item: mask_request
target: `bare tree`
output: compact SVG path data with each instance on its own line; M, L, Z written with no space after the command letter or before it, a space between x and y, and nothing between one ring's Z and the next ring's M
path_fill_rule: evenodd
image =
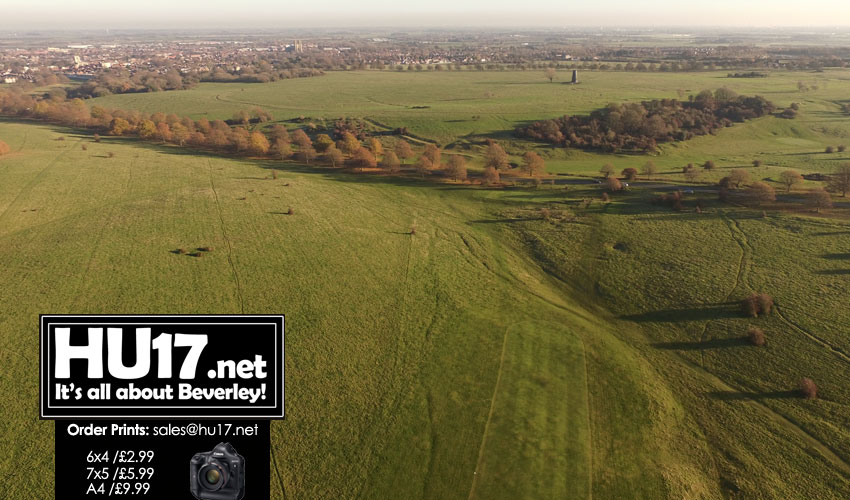
M541 156L534 152L527 152L523 157L522 171L530 176L541 176L545 171L545 162Z
M497 170L505 169L509 166L508 156L504 149L496 143L491 141L485 154L486 166L495 168Z
M465 159L459 155L450 155L448 161L446 174L452 179L460 181L466 180L467 176L467 169L465 163Z
M644 176L651 176L657 173L658 170L655 164L651 159L642 166L641 171Z
M822 208L828 208L832 207L832 202L830 194L822 187L818 187L809 191L806 196L806 201L807 205L815 209L819 213Z
M841 193L841 197L845 197L848 191L850 191L850 163L845 163L840 165L835 173L828 178L827 185L827 190Z
M784 170L780 175L780 181L786 188L786 192L790 192L794 186L803 182L803 177L800 173L795 170Z
M614 167L611 163L607 163L601 167L600 172L606 179L611 177L614 173L615 171Z
M553 82L553 81L556 76L556 72L554 68L547 68L544 73L546 78L551 82L549 83Z
M395 147L395 153L403 162L410 158L414 155L413 151L410 145L407 141L403 140L399 140Z
M775 188L764 182L758 181L751 184L747 191L747 195L751 201L760 206L762 203L775 201L776 197Z

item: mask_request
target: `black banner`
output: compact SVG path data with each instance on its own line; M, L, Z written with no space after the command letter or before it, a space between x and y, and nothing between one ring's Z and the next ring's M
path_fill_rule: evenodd
M174 315L134 316L108 315L41 315L41 355L40 418L251 418L278 419L284 417L284 318L280 315L212 315L196 316Z

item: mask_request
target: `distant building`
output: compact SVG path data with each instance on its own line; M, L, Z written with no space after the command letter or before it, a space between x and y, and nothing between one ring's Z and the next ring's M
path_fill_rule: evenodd
M578 82L578 71L573 69L571 83L573 84L577 84Z
M6 77L4 77L3 82L7 84L12 84L17 82L17 78L16 77L8 76Z

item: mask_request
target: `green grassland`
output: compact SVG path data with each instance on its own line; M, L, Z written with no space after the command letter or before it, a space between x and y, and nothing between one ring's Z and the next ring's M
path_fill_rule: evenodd
M487 189L376 175L361 175L291 163L227 158L115 137L98 142L71 130L17 121L0 122L0 136L13 152L0 158L0 355L1 436L26 435L32 438L11 440L0 463L9 499L48 498L52 493L52 424L37 420L37 314L42 313L283 313L287 315L287 420L273 423L273 498L846 498L850 488L850 357L848 293L850 286L850 226L842 203L823 217L721 204L705 193L705 213L679 212L650 204L652 190L638 189L586 207L581 200L600 197L598 186ZM773 178L783 168L825 172L847 155L822 155L824 145L844 142L850 121L838 112L850 72L777 74L765 79L727 79L718 74L584 73L581 86L550 84L535 72L433 73L353 72L260 85L204 84L190 91L114 96L93 101L104 105L223 118L256 103L273 111L276 118L359 116L476 154L480 136L504 138L513 152L532 146L548 153L554 172L590 175L608 160L623 168L646 159L565 151L509 139L505 132L520 122L594 109L610 101L663 97L725 85L745 94L761 93L780 105L803 102L801 116L792 121L768 117L661 150L659 179L681 180L673 171L684 162L719 161L719 171L763 157L770 166L750 169L755 178ZM734 302L754 291L771 293L779 307L773 315L755 320L741 315ZM822 390L819 400L801 400L793 391L800 376L812 377ZM766 330L768 344L758 349L740 340L750 324ZM203 246L215 249L200 258L171 252ZM797 92L797 81L819 82L817 91Z

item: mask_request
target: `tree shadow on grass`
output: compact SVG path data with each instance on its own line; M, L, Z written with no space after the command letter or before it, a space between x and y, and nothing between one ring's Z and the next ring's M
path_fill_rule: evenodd
M636 314L620 316L621 319L637 322L670 322L701 321L741 317L741 313L737 302L724 302L722 303L708 304L691 307L665 309Z
M815 271L815 274L824 275L850 275L850 269L831 269L829 270L823 270Z
M683 351L696 350L719 349L725 348L749 346L749 342L743 338L722 338L718 339L712 339L705 341L666 342L656 343L651 344L653 347L664 350L685 350Z
M793 390L788 390L784 391L753 392L737 391L713 391L705 393L710 397L722 401L747 401L754 400L777 399L792 399L801 397L799 391Z
M850 259L850 253L827 253L819 256L824 259L833 260L846 260Z

